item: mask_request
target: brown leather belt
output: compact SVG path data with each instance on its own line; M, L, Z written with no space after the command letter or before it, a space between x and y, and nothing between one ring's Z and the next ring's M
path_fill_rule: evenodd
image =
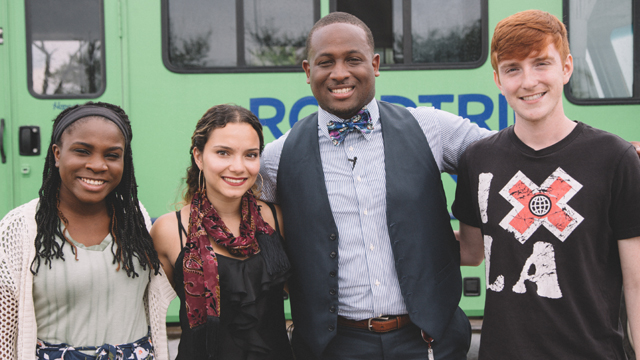
M405 314L406 315L390 316L384 316L357 321L348 319L338 315L338 325L348 327L368 330L374 332L383 333L399 329L411 323L409 316Z

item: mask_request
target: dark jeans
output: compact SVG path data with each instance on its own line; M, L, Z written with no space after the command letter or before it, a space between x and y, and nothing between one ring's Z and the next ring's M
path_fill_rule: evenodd
M314 357L309 350L308 346L297 337L294 328L292 343L297 360L411 360L415 359L426 360L428 355L428 345L422 338L420 329L416 325L411 324L400 329L386 333L379 333L339 326L336 335L328 345L321 358ZM442 339L432 344L435 360L466 360L471 340L471 329L468 319L462 310L458 308Z

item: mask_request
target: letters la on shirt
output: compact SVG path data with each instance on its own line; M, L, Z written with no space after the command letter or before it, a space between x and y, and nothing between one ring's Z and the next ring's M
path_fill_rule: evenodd
M617 323L622 279L617 241L640 235L640 163L632 145L613 135L578 122L572 133L556 144L536 152L519 140L511 127L470 146L461 158L456 199L453 208L454 215L462 222L482 229L484 238L487 291L480 355L481 359L595 358L624 359L621 346L612 347L621 337Z

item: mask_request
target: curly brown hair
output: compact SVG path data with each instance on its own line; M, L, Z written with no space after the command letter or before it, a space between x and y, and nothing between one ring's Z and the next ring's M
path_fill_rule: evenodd
M191 160L191 165L187 168L186 183L186 188L183 194L183 198L184 204L189 204L200 187L199 180L200 171L195 161L193 151L196 147L200 152L204 152L204 147L214 129L225 127L229 123L247 123L255 130L259 138L261 155L264 148L264 141L262 125L256 116L250 111L240 106L229 104L221 104L208 109L197 123L196 128L192 136L192 142L190 150ZM254 183L253 190L256 194L256 185Z

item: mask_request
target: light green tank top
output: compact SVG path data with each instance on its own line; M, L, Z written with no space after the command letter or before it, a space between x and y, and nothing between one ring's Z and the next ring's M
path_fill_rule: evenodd
M105 344L120 344L132 342L147 335L148 327L143 299L146 288L149 282L149 270L143 271L134 259L135 269L139 276L135 278L128 277L124 269L117 270L117 264L113 264L114 257L111 250L112 236L108 235L99 245L87 247L73 240L67 233L67 237L77 248L77 262L68 243L63 246L65 260L53 259L51 268L43 263L33 281L33 295L38 328L37 335L39 339L52 343L64 343L74 346L99 346Z

